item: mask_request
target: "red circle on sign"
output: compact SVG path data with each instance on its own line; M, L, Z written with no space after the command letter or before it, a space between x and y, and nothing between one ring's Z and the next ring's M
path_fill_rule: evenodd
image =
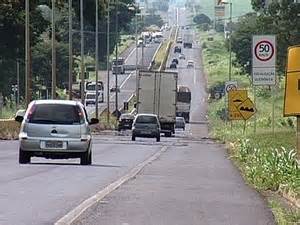
M271 42L267 41L268 40L264 40L259 42L258 42L255 47L255 54L256 58L260 60L261 61L267 61L271 59L273 57L274 53L274 48ZM261 44L264 43L268 44L271 48L272 51L269 57L267 58L260 58L257 53L257 49L260 44Z

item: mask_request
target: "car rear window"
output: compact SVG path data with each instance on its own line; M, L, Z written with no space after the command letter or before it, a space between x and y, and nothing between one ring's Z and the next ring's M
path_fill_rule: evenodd
M84 122L84 111L83 113L79 106L68 105L60 104L39 104L37 105L33 105L33 106L31 110L33 111L29 113L28 117L29 123L46 124L60 124L69 125L80 124Z
M156 117L152 116L138 116L136 120L136 123L144 123L157 124L157 120Z

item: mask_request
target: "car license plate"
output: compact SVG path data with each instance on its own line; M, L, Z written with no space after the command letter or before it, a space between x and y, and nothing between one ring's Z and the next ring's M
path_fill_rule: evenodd
M141 134L150 134L152 132L148 131L141 131Z
M45 148L50 149L63 149L64 147L64 142L62 141L45 141Z

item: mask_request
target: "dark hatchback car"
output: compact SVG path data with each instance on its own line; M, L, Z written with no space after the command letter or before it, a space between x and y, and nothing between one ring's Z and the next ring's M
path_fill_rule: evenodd
M178 65L179 62L177 58L173 58L172 63L176 63Z
M132 141L136 141L136 137L143 137L156 138L156 142L160 142L160 132L161 128L160 127L160 123L157 116L153 114L137 114L135 118L132 129Z
M174 48L174 53L181 53L181 47L177 46Z
M176 69L177 68L177 64L173 62L170 64L170 69Z
M125 113L127 114L122 114L119 119L118 130L119 131L123 130L132 129L133 119L134 121L134 115L133 115L129 113Z

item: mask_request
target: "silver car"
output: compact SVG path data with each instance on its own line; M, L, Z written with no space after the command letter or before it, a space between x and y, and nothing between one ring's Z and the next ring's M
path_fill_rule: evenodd
M81 103L76 101L56 100L38 100L30 103L24 116L19 114L16 115L15 120L22 123L19 136L20 143L19 154L19 163L21 164L30 163L32 156L55 159L80 158L80 165L88 165L92 163L92 137L90 131L89 125L99 123L98 119L92 119L89 121L84 107Z

